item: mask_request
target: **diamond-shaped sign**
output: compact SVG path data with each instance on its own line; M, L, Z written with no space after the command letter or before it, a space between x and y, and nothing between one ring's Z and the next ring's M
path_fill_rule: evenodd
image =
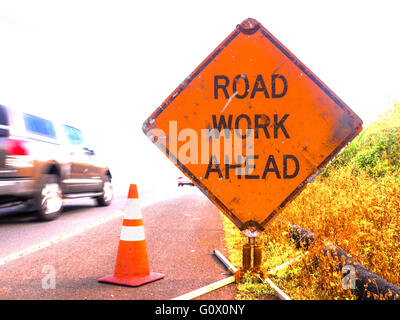
M362 121L323 83L259 23L253 19L247 19L236 28L180 85L143 124L143 130L149 137L206 196L232 220L237 227L250 236L257 234L292 200L303 190L306 186L362 129Z

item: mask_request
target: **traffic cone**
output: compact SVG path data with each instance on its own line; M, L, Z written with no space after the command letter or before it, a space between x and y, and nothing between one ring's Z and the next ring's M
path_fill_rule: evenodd
M163 278L165 274L150 272L145 241L145 236L140 205L140 201L138 197L137 186L131 183L129 190L125 211L123 223L117 255L114 275L109 275L101 278L97 281L108 283L130 286L138 286Z

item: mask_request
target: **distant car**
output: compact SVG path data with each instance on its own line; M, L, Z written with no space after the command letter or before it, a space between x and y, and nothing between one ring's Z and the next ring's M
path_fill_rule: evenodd
M24 203L30 210L35 212L40 220L51 220L58 217L62 209L63 199L89 197L96 199L98 206L109 206L113 197L112 177L109 168L98 164L94 151L88 148L84 141L82 133L79 129L68 125L52 121L27 113L20 112L4 106L0 105L0 207L6 207Z
M181 175L178 179L178 186L182 186L187 185L194 186L194 183L186 177L182 176Z

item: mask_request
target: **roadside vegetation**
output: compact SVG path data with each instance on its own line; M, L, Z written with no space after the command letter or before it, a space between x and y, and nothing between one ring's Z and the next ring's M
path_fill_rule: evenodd
M387 281L400 286L400 103L396 103L392 109L377 121L367 126L329 166L324 172L315 179L266 229L256 240L263 245L263 270L270 270L304 253L304 250L297 250L289 235L288 222L313 232L315 240L307 255L303 255L300 259L271 277L280 288L293 299L356 299L355 292L342 287L342 274L331 267L334 263L331 257L323 256L324 240L328 239L356 259L363 266ZM223 217L227 245L231 262L237 266L241 266L242 245L248 240L227 218ZM266 283L252 279L238 285L238 299L267 299L273 292ZM387 297L375 295L374 299L384 299Z

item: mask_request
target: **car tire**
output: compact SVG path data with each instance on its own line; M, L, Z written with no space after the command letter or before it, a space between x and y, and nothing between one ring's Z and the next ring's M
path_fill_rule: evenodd
M103 183L103 191L101 196L96 198L96 200L99 206L108 206L111 204L113 197L113 189L111 181L111 178L108 176L106 176Z
M47 174L42 177L40 192L36 198L36 213L40 221L49 221L58 218L62 209L62 194L59 177L57 175Z

